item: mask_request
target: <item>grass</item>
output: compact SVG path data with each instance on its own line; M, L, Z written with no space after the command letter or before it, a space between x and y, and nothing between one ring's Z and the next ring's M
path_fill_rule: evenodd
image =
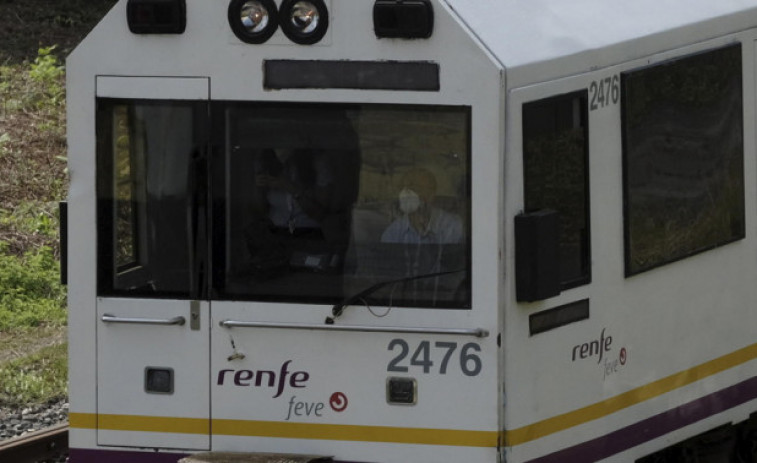
M31 62L0 66L0 94L2 101L0 108L0 350L0 407L39 403L66 395L66 347L64 343L66 319L65 289L60 285L57 202L66 195L64 66L55 54L56 46L39 48L37 57Z
M0 332L9 332L18 328L48 326L64 326L66 321L65 298L64 290L59 283L59 267L49 247L43 247L35 251L29 251L20 258L9 254L0 254L0 287L4 289L0 296ZM0 251L7 245L0 245Z
M59 282L60 268L53 248L45 244L57 241L57 217L50 212L48 204L26 201L13 211L0 209L0 230L4 231L5 238L0 243L0 406L5 407L39 403L66 396L66 346L64 342L66 330L66 317L65 290Z
M45 347L28 356L6 362L0 370L0 403L9 406L20 406L32 403L42 403L61 398L65 396L67 376L67 348L64 343Z

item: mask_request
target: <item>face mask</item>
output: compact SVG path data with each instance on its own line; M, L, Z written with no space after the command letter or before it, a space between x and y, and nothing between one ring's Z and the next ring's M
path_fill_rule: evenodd
M417 193L409 189L405 188L399 194L399 207L402 212L407 214L416 212L420 208L421 204L421 200Z

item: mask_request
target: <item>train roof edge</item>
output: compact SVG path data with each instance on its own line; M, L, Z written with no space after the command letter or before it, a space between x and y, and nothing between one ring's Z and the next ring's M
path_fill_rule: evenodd
M580 73L676 48L739 31L757 27L757 3L753 0L725 0L714 2L710 0L679 1L671 0L507 0L445 0L461 19L507 70L509 88Z
M590 71L743 30L757 27L757 2L753 0L691 0L686 2L670 0L571 0L434 0L440 7L436 14L451 14L466 32L507 74L507 87L512 88ZM125 24L126 0L120 0L116 5L69 57L69 65L75 65L81 56L101 53L103 41L128 31ZM409 47L423 46L417 41L405 41ZM438 26L433 35L446 33ZM374 0L360 0L371 6ZM331 0L336 8L339 0ZM225 17L226 3L222 8ZM211 27L222 27L213 23Z

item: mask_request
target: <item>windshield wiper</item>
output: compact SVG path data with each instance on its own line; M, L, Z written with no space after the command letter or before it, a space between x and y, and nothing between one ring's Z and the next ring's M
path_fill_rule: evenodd
M369 296L375 292L385 287L396 284L417 280L447 275L465 271L465 268L456 270L423 274L385 281L379 282L353 295L348 297L337 303L332 308L332 316L326 318L325 324L333 324L336 318L342 315L345 309L356 302Z

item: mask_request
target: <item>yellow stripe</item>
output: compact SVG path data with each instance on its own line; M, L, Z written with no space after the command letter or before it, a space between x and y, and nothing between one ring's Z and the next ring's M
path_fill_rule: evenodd
M73 428L90 429L96 429L97 425L97 415L90 413L72 413L72 412L68 414L69 423L69 427Z
M131 431L194 434L202 434L206 435L210 434L209 419L144 416L103 414L97 415L97 428L103 430Z
M316 424L266 421L224 420L212 420L213 434L218 435L271 437L284 438L377 442L478 447L494 447L498 445L499 432L438 429ZM69 413L69 424L72 428L95 429L101 429L123 431L158 432L196 434L209 434L209 420L204 419L119 415L102 415Z
M553 417L519 428L505 431L505 441L507 446L515 446L547 436L603 417L650 399L654 398L674 390L757 358L757 343L695 367L672 375L605 400L567 413Z
M441 445L476 447L497 447L499 434L495 431L478 431L420 428L403 428L376 426L339 425L262 421L226 420L217 419L213 421L213 434L240 436L280 437L284 438L338 440L347 441L382 442L412 444Z

